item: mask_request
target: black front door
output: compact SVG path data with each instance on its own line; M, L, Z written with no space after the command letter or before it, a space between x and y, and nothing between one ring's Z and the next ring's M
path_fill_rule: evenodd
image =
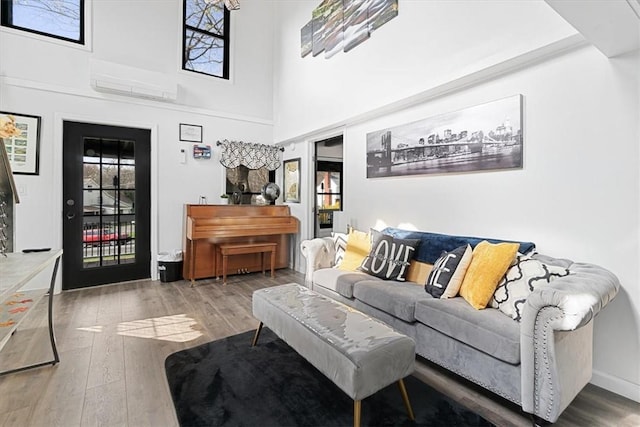
M150 130L64 121L63 127L63 289L73 289L102 284L146 278L150 277Z

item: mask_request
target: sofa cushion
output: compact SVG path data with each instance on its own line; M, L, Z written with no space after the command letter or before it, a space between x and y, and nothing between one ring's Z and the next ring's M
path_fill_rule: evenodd
M415 307L415 316L416 320L448 336L486 353L507 363L520 364L520 330L519 323L510 318L498 310L491 308L479 311L470 306L462 297L448 299L423 299L416 302Z
M377 280L367 274L360 272L353 272L330 268L322 269L316 270L313 275L313 279L314 285L323 287L334 291L347 298L353 298L353 284L363 280Z
M371 280L361 281L354 284L353 291L354 297L366 304L392 315L407 322L415 322L415 302L424 299L429 299L433 298L429 294L425 293L423 288L411 282L401 282L378 280Z
M474 247L483 240L487 240L491 243L497 243L506 242L503 240L474 237L449 235L420 231L413 231L400 229L392 227L388 227L382 230L382 232L391 236L403 239L421 239L414 258L419 261L433 264L440 256L443 251L450 251L460 246L468 244ZM535 249L535 244L531 242L514 242L519 244L519 252L526 255Z
M515 258L518 248L518 244L514 243L506 243L492 244L484 240L474 248L471 263L466 273L460 289L460 295L476 309L485 309L495 291L499 281L504 275Z
M372 242L371 249L369 253L362 263L361 270L373 276L386 280L406 281L406 276L417 245L418 245L419 239L398 239L384 234L371 228Z
M467 244L456 249L450 252L445 252L436 262L433 269L428 278L425 285L425 290L435 298L451 298L457 296L466 271L471 262L472 256L472 251L471 246Z

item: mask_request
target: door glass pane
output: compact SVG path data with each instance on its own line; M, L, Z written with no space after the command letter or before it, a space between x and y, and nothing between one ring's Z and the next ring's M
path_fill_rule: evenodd
M120 164L135 164L134 158L135 154L134 146L135 147L134 141L120 141Z
M339 193L340 191L340 180L341 174L338 172L330 172L329 175L329 179L330 191L328 192L335 193Z
M97 189L85 189L83 192L83 215L85 218L100 215L100 191Z
M121 189L135 189L135 166L131 166L121 165L120 168L120 174L119 183Z
M100 139L86 139L84 147L84 160L83 158L84 163L100 163Z
M83 204L83 268L90 268L135 263L135 180L134 141L127 141L85 138L83 173L84 177Z
M117 188L119 183L118 170L118 165L108 164L101 164L102 178L102 188Z
M341 172L318 171L316 174L316 196L317 198L316 203L319 210L340 210L341 196L340 190L341 186L340 179L341 181Z

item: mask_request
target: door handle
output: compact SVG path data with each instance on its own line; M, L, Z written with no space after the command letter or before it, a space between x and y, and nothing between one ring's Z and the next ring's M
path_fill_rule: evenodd
M70 207L74 206L75 204L75 200L71 199L67 199L66 201L66 205ZM70 220L74 218L75 218L75 213L70 211L66 214L67 219Z

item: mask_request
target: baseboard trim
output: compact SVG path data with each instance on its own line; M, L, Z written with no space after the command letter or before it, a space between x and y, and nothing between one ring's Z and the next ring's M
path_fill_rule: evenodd
M640 384L636 384L626 380L598 371L594 370L592 375L591 384L595 385L619 395L623 396L636 402L640 403Z

